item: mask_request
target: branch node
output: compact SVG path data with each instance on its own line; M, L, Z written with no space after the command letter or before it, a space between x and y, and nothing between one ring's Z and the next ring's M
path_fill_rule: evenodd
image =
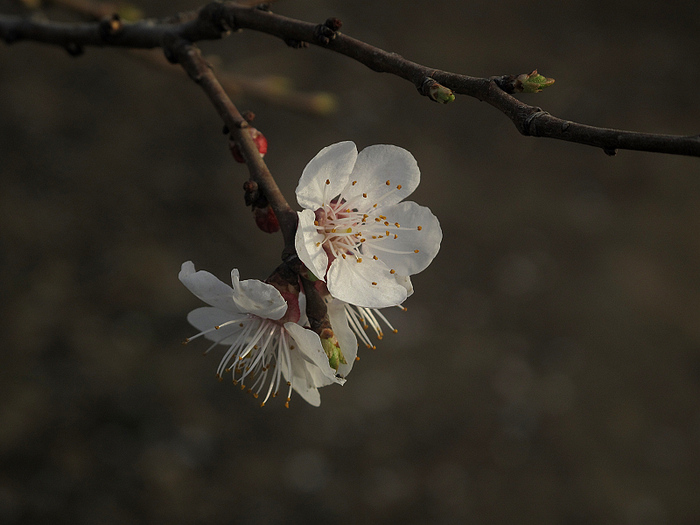
M232 15L227 15L224 5L219 2L213 2L203 7L199 12L198 19L211 27L218 33L220 38L237 29L235 23L235 17Z
M84 54L84 47L81 45L74 42L69 42L65 44L65 49L70 56L74 57L78 57Z
M418 87L419 93L438 103L446 104L455 100L454 92L448 88L440 84L431 77L424 77Z
M113 41L114 37L121 33L123 30L123 25L119 14L115 13L111 15L111 16L100 21L99 26L99 32L100 36L105 42L109 42Z
M314 31L314 38L319 45L327 46L330 42L336 38L338 31L342 26L342 22L338 18L330 17L322 24L315 26Z
M536 107L532 113L527 117L523 123L521 133L525 136L537 136L537 132L535 120L538 117L550 114L545 111L540 108L541 107Z
M290 38L285 38L284 41L288 46L294 49L299 49L306 48L308 47L308 43L306 41L302 41Z

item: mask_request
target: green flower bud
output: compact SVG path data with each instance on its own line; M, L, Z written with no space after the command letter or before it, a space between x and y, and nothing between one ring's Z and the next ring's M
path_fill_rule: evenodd
M438 103L446 104L455 100L455 97L452 91L448 88L436 82L428 88L430 98Z
M325 329L321 334L321 341L323 349L328 357L330 366L337 371L340 364L348 364L339 345L338 341L331 329Z
M530 93L540 93L543 89L552 85L555 81L553 78L547 78L539 74L537 70L534 70L531 74L522 74L517 77L515 83L515 90L519 92Z

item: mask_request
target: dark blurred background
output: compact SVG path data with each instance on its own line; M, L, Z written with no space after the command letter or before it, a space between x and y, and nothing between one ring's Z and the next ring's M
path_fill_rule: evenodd
M407 312L387 313L400 331L363 352L345 387L323 388L321 408L309 407L297 396L287 411L279 401L265 407L215 375L218 355L201 356L205 344L180 345L193 331L184 316L201 303L176 280L181 263L187 259L227 280L233 266L246 278L265 278L278 263L282 237L257 231L241 194L247 170L231 160L221 123L202 91L182 74L155 69L119 50L90 48L77 60L58 48L29 43L0 46L0 520L3 524L232 523L252 524L371 523L695 524L700 520L700 170L699 160L623 150L613 158L592 147L520 136L510 122L490 106L465 97L445 107L419 96L412 85L318 48L292 50L276 39L246 31L200 46L228 70L253 77L270 74L288 76L300 90L334 92L339 111L328 119L310 116L251 99L236 99L241 109L252 109L269 142L268 164L290 201L302 168L322 147L340 140L401 145L416 156L424 177L412 199L430 207L443 223L442 252L425 272L415 277ZM426 65L476 76L526 73L535 68L557 80L550 90L521 98L561 117L583 123L649 132L692 134L700 133L700 3L619 1L297 1L276 2L274 11L313 22L339 16L344 32ZM140 1L146 15L157 16L199 7L198 1Z

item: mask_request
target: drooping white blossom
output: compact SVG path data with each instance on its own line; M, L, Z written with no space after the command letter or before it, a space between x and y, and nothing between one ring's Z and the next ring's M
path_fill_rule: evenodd
M401 304L409 294L397 276L411 276L425 269L437 254L442 237L439 222L429 209L404 199L414 191L420 181L420 172L413 155L398 146L378 145L367 147L359 153L353 142L342 142L324 148L309 163L304 170L296 190L297 200L304 210L300 213L295 245L299 257L309 270L325 282L332 296L349 304L369 308L380 308Z
M255 396L265 395L261 405L277 395L281 387L288 386L286 405L288 405L293 389L313 406L321 405L318 388L334 383L343 384L355 358L357 345L353 335L346 323L337 322L350 359L347 365L341 365L337 371L330 366L318 334L300 325L300 314L297 308L292 312L281 293L272 285L256 280L239 281L239 270L234 269L231 275L233 288L227 285L207 271L195 271L193 263L188 261L183 264L178 278L192 293L211 306L198 308L189 313L188 321L201 331L186 342L202 336L213 342L205 354L220 344L226 348L216 373L219 378L231 371L234 384L239 384Z

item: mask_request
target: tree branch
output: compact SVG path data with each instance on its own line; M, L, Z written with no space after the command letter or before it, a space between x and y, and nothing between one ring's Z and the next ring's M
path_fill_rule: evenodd
M115 25L108 18L99 23L71 24L30 20L0 14L0 37L9 43L21 40L31 40L64 46L72 54L79 54L84 46L119 46L137 48L162 47L166 37L177 37L191 42L221 38L232 30L246 28L276 36L295 47L302 47L304 43L310 43L347 56L378 72L385 72L408 80L424 95L437 99L431 87L439 86L455 93L467 95L490 104L508 117L522 135L553 138L602 148L608 154L612 155L620 148L700 157L700 135L687 136L652 134L596 127L572 122L552 116L538 107L523 103L505 91L502 82L505 77L478 78L434 69L407 60L395 53L390 53L338 32L340 21L331 18L324 24L312 24L258 9L241 6L231 2L221 3L214 2L203 7L197 12L183 13L162 21L150 20ZM444 102L452 99L442 96L440 100Z
M294 239L297 225L297 215L287 202L262 158L248 131L248 123L229 98L199 50L189 42L172 35L164 43L165 54L181 65L189 75L204 91L216 109L230 133L230 138L239 146L252 178L263 192L278 219L284 240L283 259L296 254Z

